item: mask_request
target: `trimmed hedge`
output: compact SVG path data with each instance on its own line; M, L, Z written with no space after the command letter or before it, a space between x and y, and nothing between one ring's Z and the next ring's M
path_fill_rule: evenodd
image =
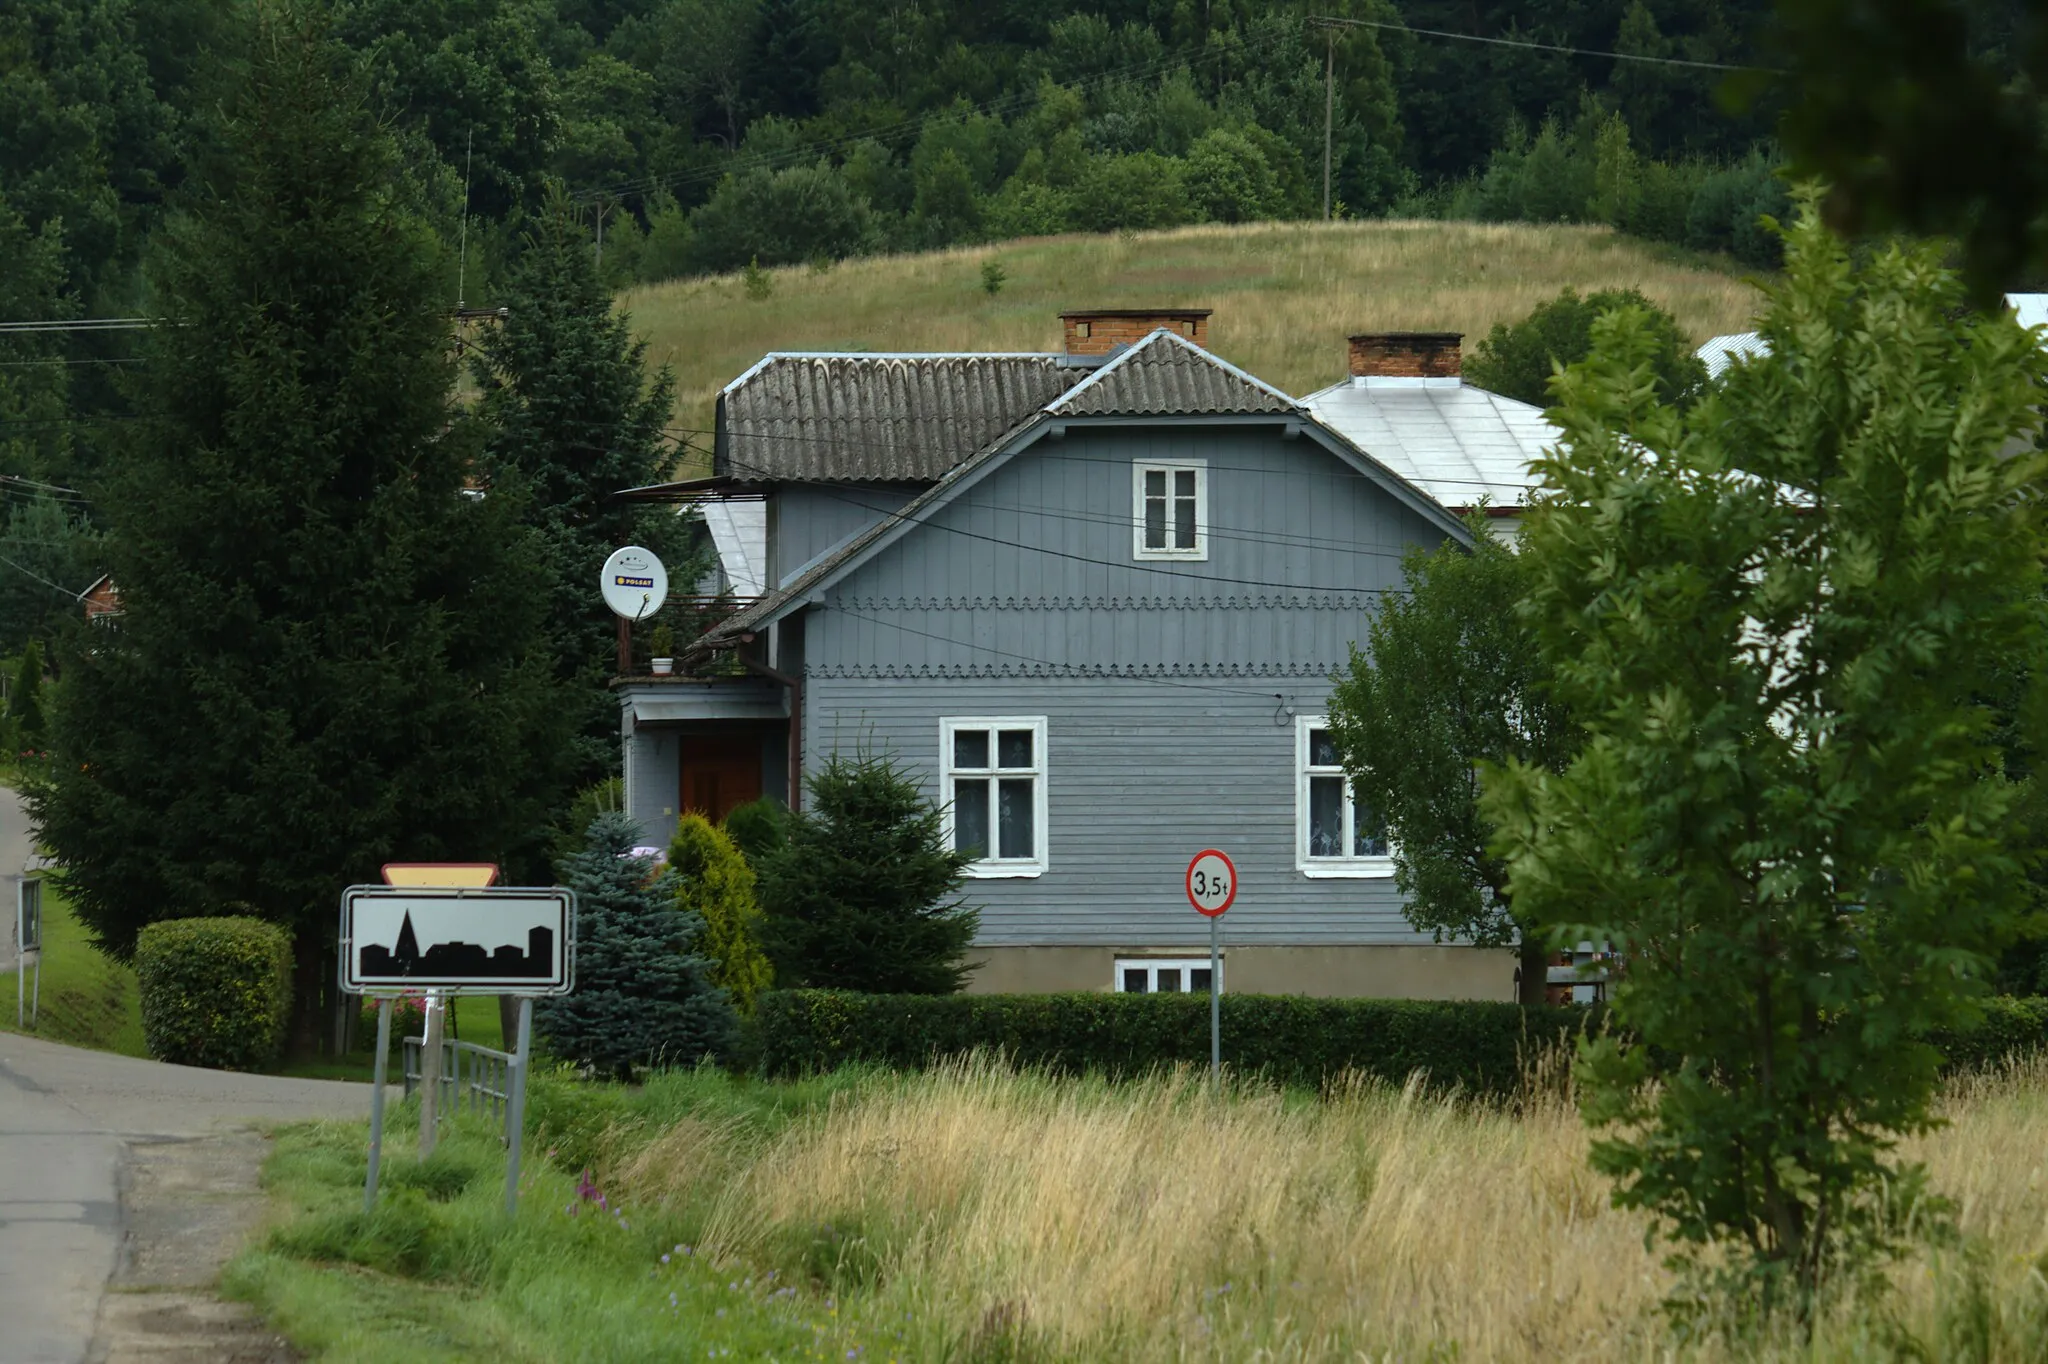
M1067 1073L1092 1072L1124 1076L1175 1063L1206 1065L1210 1055L1209 1004L1207 994L881 995L805 990L772 992L762 996L757 1013L761 1069L771 1076L823 1071L852 1061L915 1069L938 1057L979 1049L1002 1050L1014 1063ZM1222 998L1222 1057L1226 1064L1280 1083L1315 1086L1348 1069L1401 1085L1419 1069L1434 1083L1492 1097L1511 1094L1520 1081L1521 1059L1599 1025L1600 1011L1568 1007L1523 1008L1506 1002L1349 999L1237 994Z
M1000 1050L1019 1065L1124 1076L1175 1063L1206 1064L1209 1056L1209 1002L1206 994L872 995L823 989L768 992L760 999L753 1034L760 1070L771 1077L820 1072L854 1061L911 1070L974 1049ZM1222 1003L1222 1056L1227 1065L1281 1083L1317 1086L1348 1069L1398 1085L1422 1070L1433 1084L1493 1098L1512 1094L1519 1086L1522 1059L1604 1025L1604 1009L1576 1007L1523 1008L1513 1003L1225 995ZM1985 1001L1978 1025L1932 1037L1953 1070L1983 1069L2048 1047L2048 999L1995 997Z
M254 918L220 917L162 921L145 927L139 935L135 957L145 1043L151 1056L163 1061L230 1070L257 1070L275 1061L282 1049L291 1002L291 938L282 928Z

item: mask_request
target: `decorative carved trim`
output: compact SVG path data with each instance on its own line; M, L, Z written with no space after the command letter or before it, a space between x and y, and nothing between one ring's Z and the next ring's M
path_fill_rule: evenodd
M1327 681L1340 665L1327 662L1224 664L1036 664L1013 660L980 664L917 665L839 665L807 667L806 674L812 678L867 680L902 680L1052 678L1131 680L1174 678L1202 679L1311 678Z
M856 612L901 611L1049 610L1233 611L1322 610L1370 612L1377 602L1374 593L1323 593L1319 594L1250 594L1220 597L1013 597L930 598L914 597L831 597L827 606Z

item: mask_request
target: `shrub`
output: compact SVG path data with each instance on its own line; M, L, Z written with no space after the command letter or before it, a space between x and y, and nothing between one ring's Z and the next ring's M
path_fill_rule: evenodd
M1660 400L1685 404L1704 381L1705 371L1673 317L1634 289L1604 289L1582 297L1568 287L1554 299L1538 306L1529 316L1516 324L1496 324L1467 362L1464 376L1478 387L1529 403L1547 407L1553 367L1574 364L1590 352L1593 321L1607 311L1633 306L1650 312L1658 346L1655 362Z
M735 1009L743 1016L752 1013L756 999L771 983L773 971L757 940L761 912L755 896L756 876L735 840L700 814L693 812L682 815L669 851L669 868L676 878L675 902L678 909L701 916L705 927L697 946L710 963L710 980L727 991Z
M955 898L971 855L947 848L938 811L915 783L886 758L833 756L809 780L810 808L790 816L786 844L763 861L759 898L767 914L763 937L781 985L921 993L959 990L967 972L962 960L977 928L978 914Z
M621 811L597 815L589 824L587 846L563 865L563 882L577 893L577 988L573 994L542 1001L533 1021L552 1054L616 1078L629 1078L634 1066L692 1065L706 1056L727 1056L735 1040L736 1020L728 997L709 978L710 963L696 951L705 931L702 918L676 908L674 875L656 871L653 858L630 856L639 836L638 824Z
M696 263L700 269L717 272L739 269L754 260L765 266L805 263L818 256L841 257L857 252L869 231L869 211L838 172L826 166L798 166L778 171L761 168L722 179L710 198L690 217Z
M728 812L723 822L723 829L758 874L766 858L786 843L789 812L785 805L772 797L764 797L738 806Z
M1193 215L1183 177L1183 162L1154 152L1145 151L1122 155L1101 155L1089 162L1075 193L1074 218L1077 225L1087 231L1139 230L1172 227L1191 221Z
M970 1050L1000 1050L1016 1064L1127 1077L1161 1065L1205 1065L1210 1053L1206 994L868 995L842 991L782 990L762 995L755 1016L762 1072L783 1077L861 1062L911 1070ZM1349 1069L1397 1085L1422 1070L1435 1085L1489 1097L1515 1094L1525 1059L1612 1025L1604 1009L1561 1006L1520 1007L1503 1002L1345 999L1225 994L1222 1000L1222 1058L1231 1067L1281 1083L1318 1086ZM1983 1070L2048 1049L2048 998L1986 1000L1980 1023L1929 1037L1953 1071Z
M231 1070L255 1070L274 1062L282 1049L291 1000L292 937L278 926L246 916L164 920L144 927L137 940L135 959L145 1043L150 1055L161 1061Z
M758 1013L763 1071L782 1076L860 1061L916 1069L936 1058L979 1049L1003 1051L1015 1064L1126 1077L1166 1064L1206 1064L1209 1056L1209 1002L1206 994L866 995L836 991L776 991L762 997ZM1282 1083L1316 1086L1349 1069L1399 1084L1420 1069L1435 1083L1493 1097L1511 1094L1520 1082L1522 1059L1600 1024L1599 1011L1551 1006L1526 1009L1505 1002L1373 1000L1225 994L1221 1002L1222 1055L1227 1065Z
M1198 138L1186 157L1185 183L1194 213L1211 221L1230 223L1257 221L1279 216L1283 203L1283 193L1262 150L1239 131L1219 128L1211 130Z

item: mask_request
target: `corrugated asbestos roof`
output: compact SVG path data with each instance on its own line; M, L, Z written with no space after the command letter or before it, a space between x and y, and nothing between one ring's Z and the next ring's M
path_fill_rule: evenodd
M1047 406L1046 411L1060 415L1232 415L1297 412L1300 408L1292 398L1174 333L1161 329L1149 335Z
M955 354L933 355L772 354L723 392L715 471L750 481L936 481L957 463L1074 385L1081 375L1052 354Z
M1528 466L1555 442L1558 433L1537 407L1453 380L1343 381L1308 398L1307 407L1322 422L1447 507L1470 507L1484 498L1497 507L1521 506L1538 480Z

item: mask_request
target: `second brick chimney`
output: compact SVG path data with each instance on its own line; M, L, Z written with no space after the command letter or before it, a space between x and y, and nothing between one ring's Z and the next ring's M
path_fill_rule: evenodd
M1433 379L1457 382L1461 373L1461 333L1425 332L1385 332L1354 335L1349 338L1349 371L1354 380L1391 379Z
M1208 320L1212 309L1191 309L1102 309L1062 312L1064 347L1067 354L1079 356L1102 356L1119 347L1134 344L1161 327L1174 332L1206 349Z

